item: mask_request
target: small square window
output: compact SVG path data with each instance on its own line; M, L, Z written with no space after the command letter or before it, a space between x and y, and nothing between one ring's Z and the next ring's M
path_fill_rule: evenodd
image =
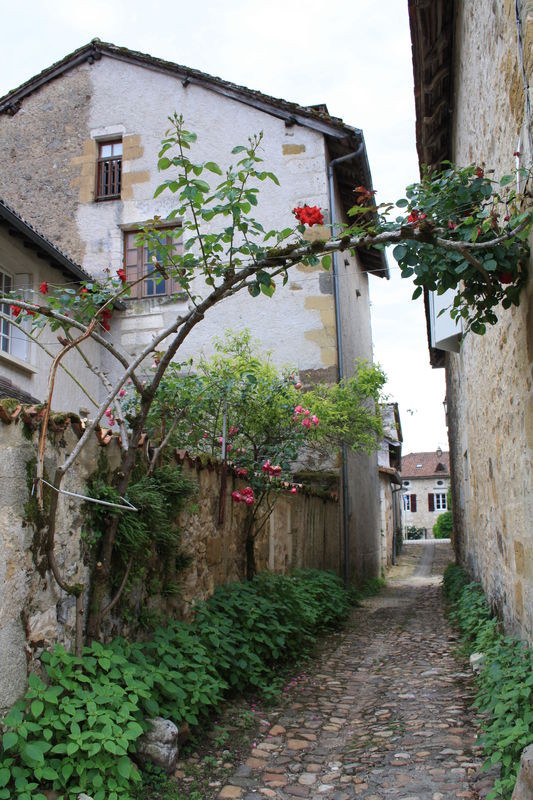
M156 251L150 250L146 244L137 246L135 240L140 231L126 231L124 239L124 265L127 281L133 283L137 281L132 287L130 297L135 298L162 297L181 291L180 285L174 279L163 277L161 272L155 268L154 262L161 263L165 260ZM161 229L158 237L162 245L170 246L172 254L176 254L181 246L181 242L172 236L172 229ZM140 277L145 278L139 282Z
M97 201L104 200L116 199L120 198L121 190L122 160L122 140L115 140L113 141L103 141L99 142L95 198Z

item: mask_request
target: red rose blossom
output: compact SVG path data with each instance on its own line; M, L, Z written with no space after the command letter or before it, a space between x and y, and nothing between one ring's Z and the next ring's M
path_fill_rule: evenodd
M512 272L502 272L498 274L498 279L501 284L509 284L513 282L514 278L514 276Z
M49 290L48 285L46 281L44 281L40 284L39 291L43 294L47 294Z
M11 312L13 316L18 317L21 313L22 310L20 306L16 305L11 305L10 308Z
M125 270L122 268L121 268L117 270L117 275L123 284L124 283L125 283L127 279Z
M323 224L324 220L323 215L320 208L316 206L311 206L305 205L302 207L295 207L292 212L300 223L305 225L306 223L310 228L315 224Z
M476 174L477 178L483 178L484 176L484 171L482 168L478 167L476 170Z

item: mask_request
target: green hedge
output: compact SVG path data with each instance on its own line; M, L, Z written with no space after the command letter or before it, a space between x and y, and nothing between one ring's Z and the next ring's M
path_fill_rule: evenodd
M522 749L533 742L533 652L518 638L503 636L499 622L492 614L480 584L469 582L467 574L460 567L451 565L447 569L444 576L444 589L453 606L451 617L462 633L462 642L464 653L482 652L485 656L482 669L477 678L477 692L474 705L480 713L483 734L481 740L486 758L485 768L497 764L501 765L501 774L487 800L499 797L510 800L518 771Z
M348 596L338 578L331 573L307 570L288 576L261 573L250 582L232 584L219 588L207 602L198 604L192 624L174 620L156 630L150 642L130 643L120 637L107 645L93 644L77 659L60 646L41 655L46 680L32 674L27 695L13 707L2 723L4 731L0 753L0 800L46 800L44 790L56 790L62 800L74 800L81 791L98 800L133 800L135 787L142 779L131 757L135 754L135 742L147 727L146 718L157 715L196 726L218 706L229 691L250 689L269 695L280 685L279 668L309 653L320 633L339 627L349 611Z

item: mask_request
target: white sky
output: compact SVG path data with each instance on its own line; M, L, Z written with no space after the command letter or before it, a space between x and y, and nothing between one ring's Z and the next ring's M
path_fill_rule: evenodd
M407 185L419 177L415 143L413 86L407 0L271 0L261 3L248 0L175 0L166 3L161 0L27 0L19 5L11 0L0 0L0 96L94 37L195 68L245 86L304 105L326 102L330 113L363 130L378 201L397 200ZM442 402L445 394L443 370L430 369L422 301L411 302L412 284L400 278L397 264L389 253L391 281L371 277L374 349L376 358L388 374L387 393L399 403L404 437L404 453L421 450L448 449Z

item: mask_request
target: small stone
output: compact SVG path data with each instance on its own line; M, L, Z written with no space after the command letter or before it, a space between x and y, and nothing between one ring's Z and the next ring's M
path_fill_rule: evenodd
M218 797L221 800L237 800L242 797L242 789L238 787L231 785L227 785L219 792Z

